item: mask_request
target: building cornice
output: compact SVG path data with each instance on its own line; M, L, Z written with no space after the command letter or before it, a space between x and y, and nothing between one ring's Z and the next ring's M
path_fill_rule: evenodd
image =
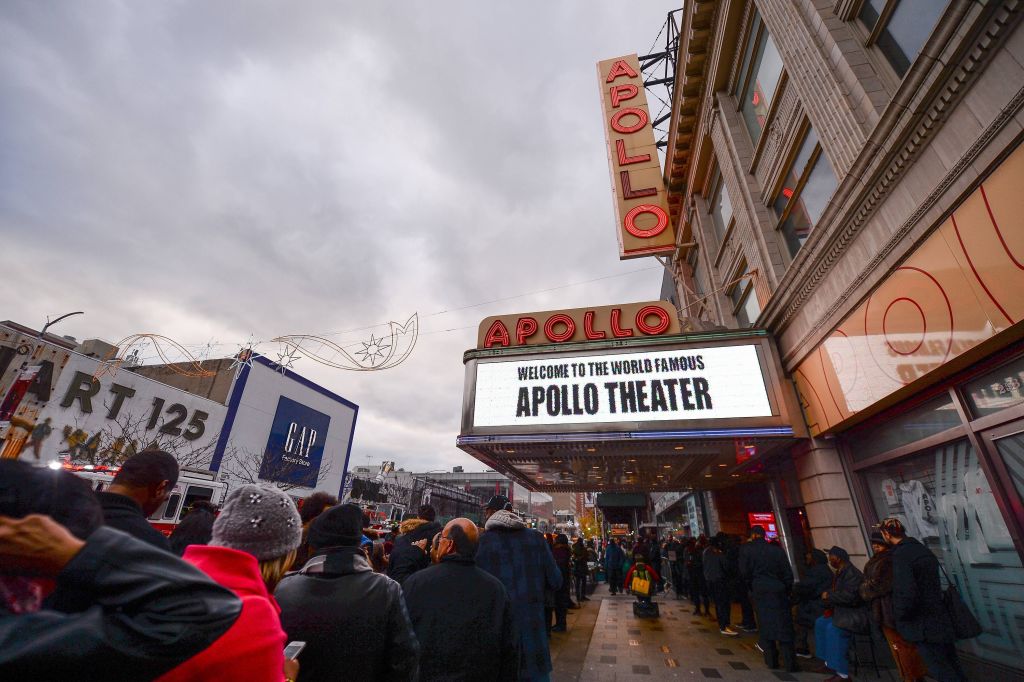
M760 320L777 334L787 328L883 202L984 69L1004 39L1021 22L1020 0L1007 0L997 5L983 7L973 3L955 3L961 12L946 16L933 38L942 47L932 56L925 50L887 108L824 215L821 229L815 230L790 267ZM819 317L785 358L787 364L806 353L824 334L858 304L858 290L951 185L1015 113L1006 108L1001 113L934 190L900 226L889 241L836 300ZM953 44L957 31L966 28L965 23L971 25L971 38ZM973 22L966 14L977 12ZM901 140L902 144L888 144L893 139Z

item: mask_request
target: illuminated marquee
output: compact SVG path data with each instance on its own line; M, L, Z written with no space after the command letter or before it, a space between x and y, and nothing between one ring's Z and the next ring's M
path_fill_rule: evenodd
M598 70L606 129L607 150L612 178L620 248L620 259L670 253L674 250L675 236L671 227L663 176L658 159L655 138L638 59L636 54L598 62Z
M773 415L756 346L752 345L727 346L608 354L597 353L515 361L481 362L477 365L473 419L473 427L494 427L672 421L764 417Z
M663 301L621 305L488 317L480 323L477 348L503 347L593 341L606 339L669 335L681 333L677 312L673 307Z

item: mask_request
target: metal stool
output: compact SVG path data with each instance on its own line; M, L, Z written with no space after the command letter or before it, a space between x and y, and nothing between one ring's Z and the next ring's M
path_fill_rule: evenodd
M849 651L852 665L852 670L854 675L859 674L859 668L861 657L858 646L866 644L867 648L870 653L870 662L875 672L876 678L880 678L880 670L877 659L873 637L870 633L853 633L851 644Z

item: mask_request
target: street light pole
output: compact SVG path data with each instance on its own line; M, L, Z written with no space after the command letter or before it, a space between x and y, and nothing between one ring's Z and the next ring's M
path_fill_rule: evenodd
M43 327L37 338L43 338L48 328L61 321L71 316L83 314L85 313L82 311L77 311L62 315L51 321L48 316L46 324Z

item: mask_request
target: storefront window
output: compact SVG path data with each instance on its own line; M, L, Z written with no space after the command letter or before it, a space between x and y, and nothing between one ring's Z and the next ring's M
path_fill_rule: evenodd
M1021 357L982 377L968 383L964 388L973 416L982 417L1024 402L1024 357Z
M862 461L880 453L886 452L938 433L945 431L962 423L951 398L948 394L943 394L918 407L888 421L881 427L868 427L850 435L847 442L854 461Z
M1020 652L1024 649L1024 569L987 479L979 464L977 454L965 439L922 453L865 469L862 473L878 520L894 515L902 520L910 535L925 544L937 557L984 628L983 634L977 638L960 642L958 646L971 654L1016 668L1021 668Z
M1024 500L1024 434L1016 434L994 440L994 444L1009 474L1011 480L1019 496Z

